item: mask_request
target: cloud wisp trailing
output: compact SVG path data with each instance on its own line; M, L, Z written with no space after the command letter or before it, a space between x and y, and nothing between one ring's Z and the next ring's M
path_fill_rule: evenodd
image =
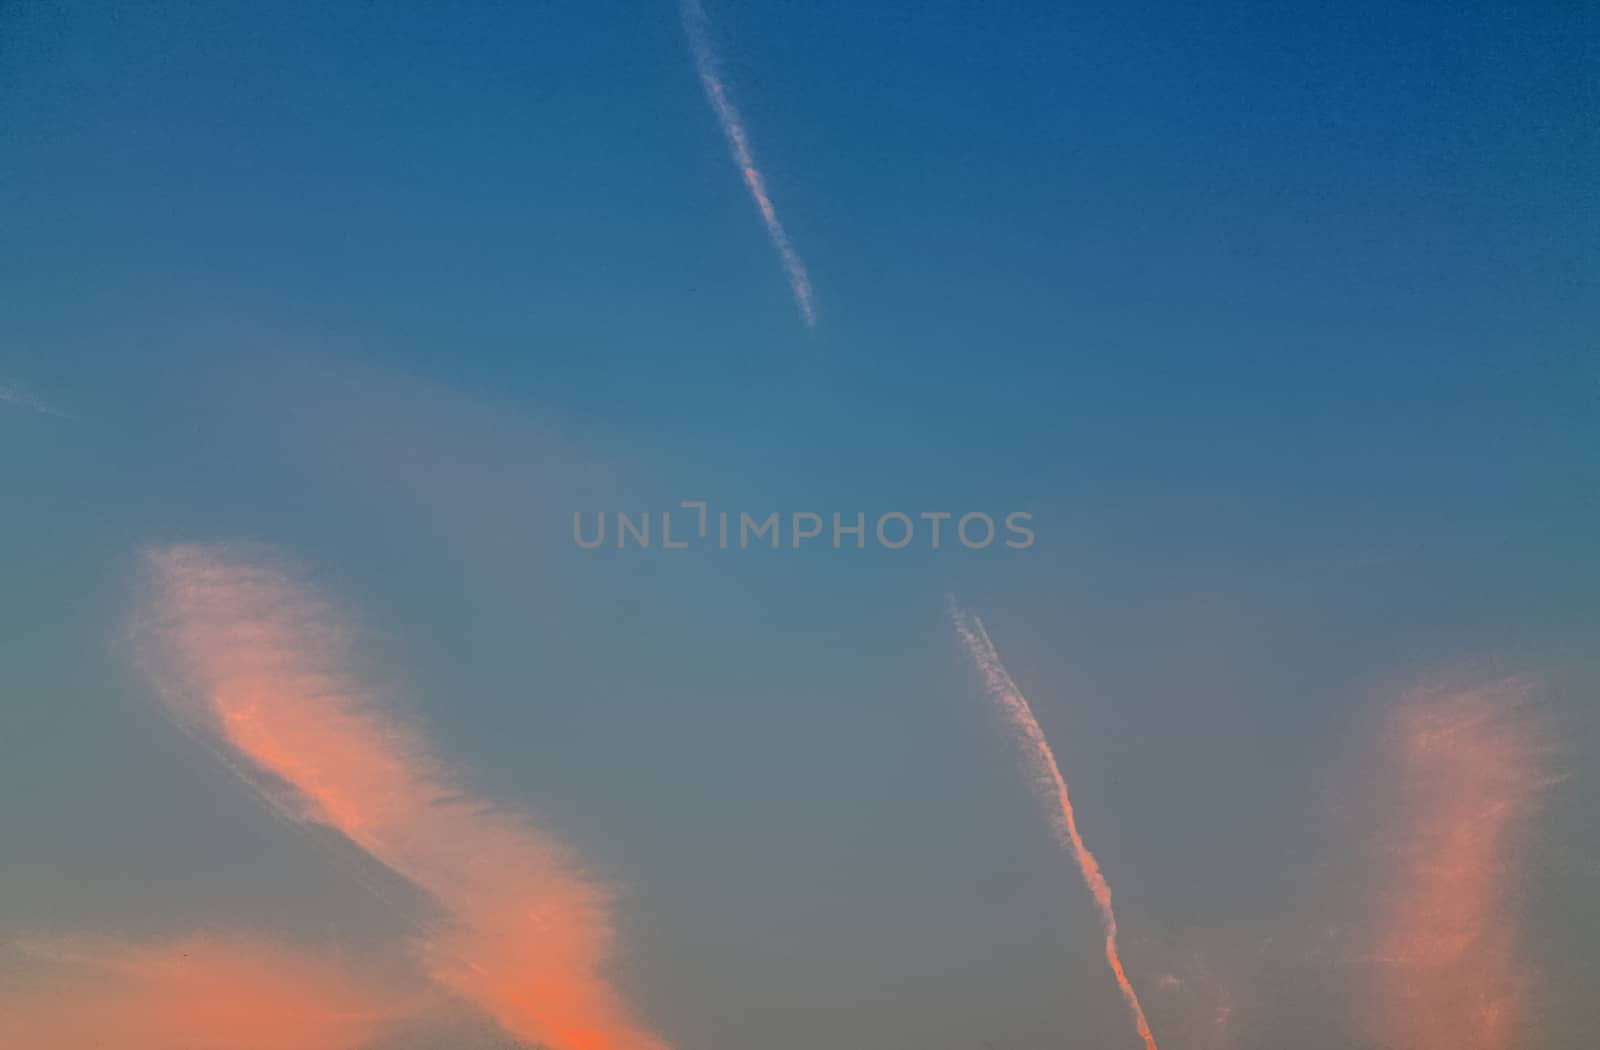
M124 1050L352 1050L369 1045L389 1023L412 1014L416 1004L387 993L322 958L271 942L241 937L202 934L166 943L134 944L100 938L36 939L15 944L33 979L0 995L0 1046L84 1050L114 1046Z
M1082 837L1064 777L1030 705L1001 662L980 618L965 611L951 598L950 612L967 650L984 677L987 692L1014 731L1038 793L1051 807L1051 822L1059 843L1072 854L1098 908L1105 937L1105 957L1147 1050L1157 1050L1157 1045L1138 997L1124 969L1119 953L1117 921L1113 910L1111 890L1096 859Z
M758 209L785 271L797 307L806 325L813 326L816 320L813 292L808 274L777 214L762 176L755 162L747 131L722 79L719 60L711 43L709 22L700 0L681 0L681 13L690 47L703 88L727 140L734 160Z
M15 384L0 379L0 403L7 404L41 414L64 417L64 414Z
M1387 1044L1422 1050L1508 1050L1527 1042L1527 995L1534 981L1521 949L1512 902L1526 821L1549 777L1541 771L1544 748L1529 722L1529 682L1508 680L1465 687L1424 687L1407 694L1393 720L1388 741L1394 788L1392 824L1383 857L1372 989L1374 1033Z
M184 726L237 759L247 779L278 809L304 822L329 827L432 898L442 915L417 940L418 955L433 982L482 1010L519 1041L553 1050L664 1050L665 1044L640 1025L604 973L614 948L610 892L583 872L572 851L527 820L471 796L429 749L423 737L385 712L380 695L356 675L350 630L317 595L290 575L221 547L181 546L150 553L153 582L144 636L154 650L153 673Z

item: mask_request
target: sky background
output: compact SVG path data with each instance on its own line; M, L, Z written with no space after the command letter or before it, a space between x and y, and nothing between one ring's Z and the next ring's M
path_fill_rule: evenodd
M1515 1048L1572 1048L1594 1030L1600 793L1587 772L1600 745L1600 459L1599 11L1575 4L709 3L713 40L772 198L814 285L818 323L804 326L697 76L675 4L0 3L0 939L87 933L137 942L251 930L381 970L404 969L404 918L351 874L364 860L330 835L284 824L165 714L136 652L144 552L176 544L247 543L342 611L393 704L478 795L531 815L617 890L616 986L662 1039L682 1048L1137 1046L1103 960L1094 904L1061 851L945 610L947 592L980 615L1056 749L1086 835L1115 891L1126 963L1164 1047L1372 1048L1372 945L1404 778L1385 771L1385 728L1420 683L1522 677L1532 701L1516 711L1550 781L1497 858L1532 988ZM1038 541L1028 550L578 550L572 512L664 510L690 498L736 512L1031 511ZM504 1045L465 1009L379 1037L385 1050ZM32 979L32 963L4 958L0 989Z

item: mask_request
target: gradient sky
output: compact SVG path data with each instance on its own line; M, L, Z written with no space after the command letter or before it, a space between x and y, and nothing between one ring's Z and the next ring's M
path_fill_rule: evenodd
M203 945L258 996L294 994L279 968L326 967L319 991L384 1019L380 1050L483 1050L503 1044L485 1007L426 986L413 957L418 916L450 911L331 827L264 807L217 742L169 715L144 637L150 553L193 546L248 554L339 612L361 680L467 791L560 843L608 896L615 992L664 1044L685 1049L1138 1047L1103 955L1098 915L945 611L949 592L980 617L1056 753L1086 838L1115 893L1124 961L1163 1048L1375 1048L1418 1037L1389 976L1411 973L1420 988L1514 984L1525 1023L1503 1049L1565 1050L1595 1030L1600 738L1600 357L1600 11L1585 4L1130 5L894 3L704 4L721 72L786 235L810 276L817 322L808 327L702 83L677 4L10 3L0 7L0 1004L49 1005L100 972L108 1016L185 996L163 962L178 945ZM666 510L689 498L730 510L1033 512L1038 542L1028 550L585 551L571 542L572 512ZM1440 793L1514 815L1485 854L1441 835L1440 856L1475 872L1457 913L1421 920L1405 901L1438 893L1404 823L1473 827ZM1413 734L1418 706L1518 698L1442 763ZM1492 929L1498 971L1414 970L1385 944Z

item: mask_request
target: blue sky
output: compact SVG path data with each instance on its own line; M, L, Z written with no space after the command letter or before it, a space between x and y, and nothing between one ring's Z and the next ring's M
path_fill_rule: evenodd
M1049 834L943 610L952 590L982 617L1053 742L1119 902L1130 970L1177 1045L1204 1046L1193 998L1231 990L1235 1047L1381 1045L1355 1015L1370 902L1344 867L1373 840L1355 815L1385 714L1417 682L1463 674L1536 680L1538 721L1560 738L1551 775L1580 773L1593 746L1600 425L1597 14L1580 4L1407 5L707 4L722 69L781 219L815 285L818 322L806 328L699 82L676 4L101 4L23 0L0 9L0 383L27 395L0 403L0 664L12 670L0 711L1 937L59 929L151 936L227 922L384 953L395 922L303 839L281 829L160 714L125 642L143 550L193 542L266 544L369 633L367 656L480 793L534 813L620 886L618 983L673 1046L1118 1046L1131 1037L1099 957L1094 910ZM661 510L697 497L736 510L1032 512L1039 540L1024 551L578 551L572 512ZM1532 1047L1568 1046L1586 1028L1598 795L1572 774L1526 821L1519 958L1544 974Z

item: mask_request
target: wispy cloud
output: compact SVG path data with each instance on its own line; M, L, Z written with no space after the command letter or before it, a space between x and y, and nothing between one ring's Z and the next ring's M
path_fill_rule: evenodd
M1549 778L1541 769L1544 748L1529 723L1529 682L1510 679L1462 688L1426 686L1407 695L1390 727L1393 815L1383 864L1373 988L1375 1033L1389 1045L1425 1050L1505 1050L1526 1044L1527 996L1534 979L1522 953L1513 904L1526 820Z
M43 414L65 417L65 414L55 409L11 381L0 380L0 403L5 404Z
M529 1044L556 1050L662 1050L663 1042L640 1026L604 974L614 943L608 890L584 873L572 852L530 822L471 796L416 732L386 714L380 696L356 676L349 628L312 591L283 572L219 547L186 546L153 551L154 595L148 624L157 647L157 677L181 720L243 761L255 786L297 819L331 828L432 897L445 917L418 939L419 954L433 981L492 1016L507 1033Z
M706 94L727 139L734 160L760 212L770 238L781 260L797 306L806 325L814 325L816 320L812 289L807 271L778 217L763 178L755 162L747 131L721 76L720 64L711 43L709 22L700 0L681 0L682 16L697 70Z
M1263 953L1240 944L1235 930L1195 926L1173 929L1166 938L1143 936L1138 941L1140 958L1161 967L1153 988L1146 991L1153 1024L1168 1042L1188 1050L1232 1050L1236 1047L1266 1045L1256 1028L1261 1016L1260 988Z
M388 1023L409 1013L412 1006L322 958L274 943L245 938L199 935L171 942L140 945L98 938L39 939L16 944L27 965L27 978L0 995L0 1047L93 1050L113 1046L123 1050L351 1050L368 1045Z
M1127 976L1119 954L1117 921L1112 906L1112 893L1098 863L1082 838L1064 777L1029 704L1001 662L980 618L966 612L951 598L950 613L968 651L984 677L988 695L1005 716L1017 736L1038 793L1052 806L1051 821L1061 845L1072 854L1099 910L1105 938L1105 955L1114 977L1132 1015L1137 1031L1148 1050L1158 1049L1138 996Z

